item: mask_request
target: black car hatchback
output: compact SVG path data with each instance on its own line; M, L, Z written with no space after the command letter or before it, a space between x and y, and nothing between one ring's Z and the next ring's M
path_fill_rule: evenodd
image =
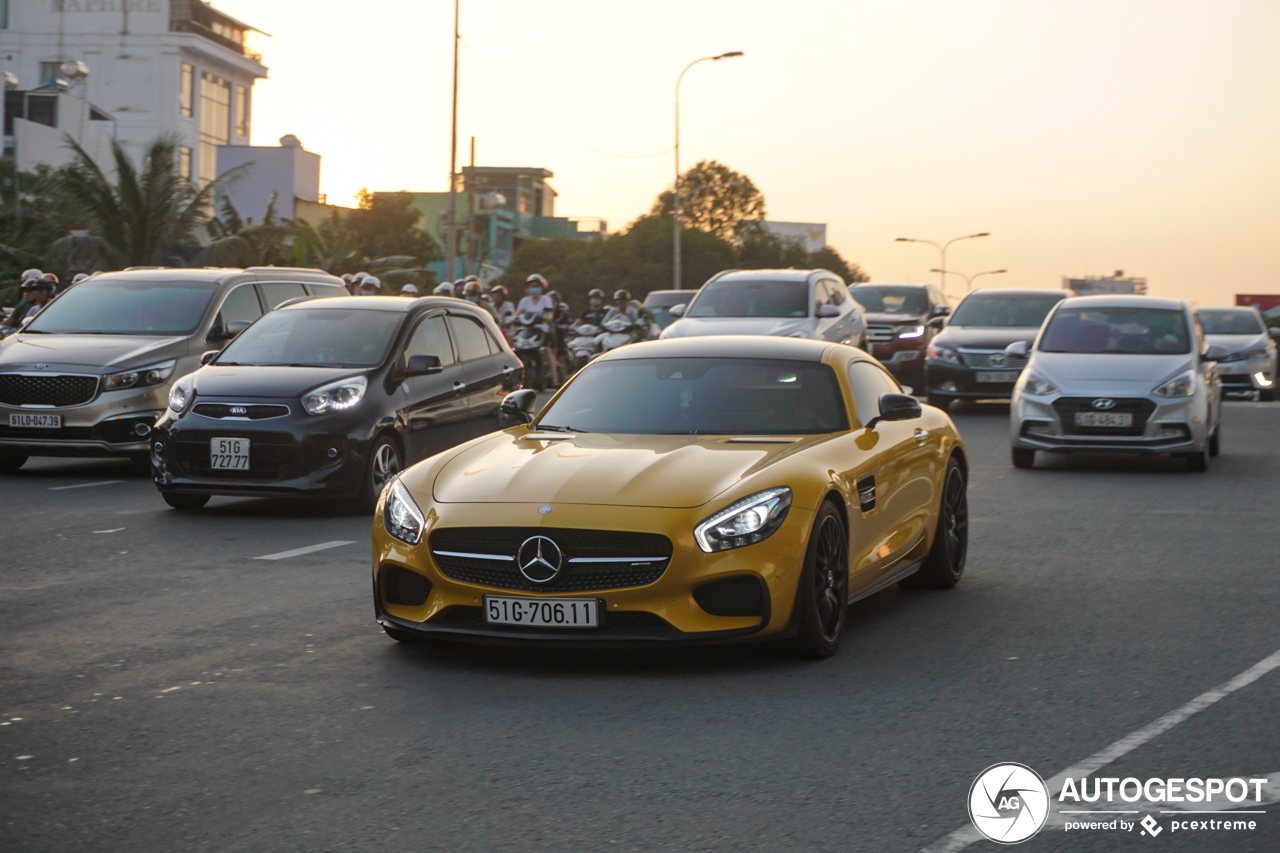
M370 511L387 481L409 464L498 428L499 405L507 394L521 386L523 368L488 312L453 298L341 297L290 302L254 323L219 353L207 353L205 365L172 384L168 409L152 431L151 454L154 481L170 507L198 510L214 495L264 496L277 495L353 496Z

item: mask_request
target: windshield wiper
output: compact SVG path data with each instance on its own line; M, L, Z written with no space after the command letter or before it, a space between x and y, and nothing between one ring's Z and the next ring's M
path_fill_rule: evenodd
M540 424L535 429L539 431L564 432L570 432L581 433L586 431L584 430L568 426L558 426L554 425L550 426L545 426Z

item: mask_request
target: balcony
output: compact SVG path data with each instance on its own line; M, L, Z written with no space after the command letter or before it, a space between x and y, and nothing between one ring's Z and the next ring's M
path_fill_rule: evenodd
M262 62L262 55L248 51L245 46L245 33L255 28L215 9L201 0L170 0L170 31L193 33L254 61Z

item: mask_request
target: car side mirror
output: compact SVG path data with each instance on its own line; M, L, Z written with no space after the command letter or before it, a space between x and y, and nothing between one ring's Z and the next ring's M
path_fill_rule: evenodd
M226 339L230 340L236 337L250 326L252 322L240 320L231 321L226 324Z
M1273 339L1280 339L1280 327L1272 327L1268 329L1268 335Z
M937 305L932 308L932 317L945 317L951 315L951 309L949 306Z
M1005 356L1026 357L1029 351L1029 344L1025 341L1016 341L1005 347Z
M1219 362L1227 358L1231 354L1227 349L1219 345L1210 345L1201 356L1203 360L1209 362Z
M922 416L922 407L918 400L909 395L896 393L887 393L880 396L878 402L880 414L873 418L864 426L868 429L873 429L880 421L898 421L915 419Z
M946 322L946 317L939 315L931 318L928 323L929 326L934 329L942 329Z
M498 416L499 428L504 429L512 426L525 425L531 422L536 408L536 392L531 389L523 389L507 395L500 404Z
M683 304L672 305L668 312L672 317L680 317L684 315L687 309L687 303Z
M203 353L200 359L200 363L202 366L210 364L221 352L218 350L211 350Z
M818 307L817 316L819 318L834 318L840 316L840 310L838 306L828 304L824 304Z
M416 376L440 373L443 369L442 362L438 356L422 354L410 356L403 372L404 376Z

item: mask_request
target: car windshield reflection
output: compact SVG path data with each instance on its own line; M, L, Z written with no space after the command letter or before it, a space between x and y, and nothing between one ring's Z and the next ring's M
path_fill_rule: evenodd
M404 314L396 311L307 308L295 308L266 315L235 339L223 352L216 363L252 366L269 366L367 368L382 364Z

